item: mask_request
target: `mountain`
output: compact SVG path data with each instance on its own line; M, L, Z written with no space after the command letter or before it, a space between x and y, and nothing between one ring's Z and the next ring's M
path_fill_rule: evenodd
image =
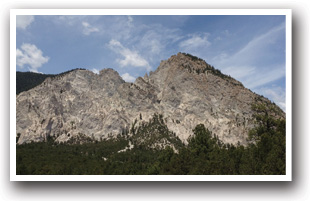
M49 77L53 77L62 75L66 74L75 70L86 70L81 68L77 68L72 70L71 70L58 74L46 74L31 72L21 72L17 71L16 74L16 94L18 94L24 91L30 90L31 89L41 84L45 79Z
M176 141L172 136L176 136L185 144L193 133L193 129L199 124L203 124L224 143L239 144L246 145L249 131L259 125L255 116L258 112L265 113L277 119L285 119L285 113L278 107L267 99L246 89L240 82L222 73L201 59L186 53L179 53L172 56L167 60L162 61L156 71L142 77L137 78L134 83L126 83L114 69L104 69L100 71L99 75L87 70L81 69L74 70L60 75L48 77L39 85L29 90L18 94L16 98L16 134L18 138L17 144L46 141L52 139L57 142L80 143L87 141L97 141L121 135L136 136L134 139L144 142L144 136L140 129L157 116L161 116L157 122L164 126L163 132L167 134L165 140L155 140L151 146L167 144L168 145ZM144 128L151 138L159 134L158 130L163 127L150 126Z

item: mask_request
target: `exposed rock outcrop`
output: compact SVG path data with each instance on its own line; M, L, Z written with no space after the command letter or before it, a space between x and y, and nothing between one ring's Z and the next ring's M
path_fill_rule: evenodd
M93 140L98 140L113 136L117 136L130 128L136 120L139 122L148 121L154 113L162 114L169 130L175 133L184 143L192 133L192 129L198 124L202 123L225 143L246 144L247 132L256 125L253 115L252 105L260 103L272 105L270 101L258 95L243 87L241 83L217 70L199 58L187 54L179 53L160 64L156 71L142 77L137 78L134 83L126 83L114 69L104 69L100 71L99 75L87 70L76 70L63 75L47 79L40 85L30 90L18 94L16 100L16 134L21 133L18 144L33 142L46 141L48 137L52 137L59 142L65 142L71 139L77 139L77 136L86 136ZM273 115L283 119L286 115L282 110L275 106L277 112Z

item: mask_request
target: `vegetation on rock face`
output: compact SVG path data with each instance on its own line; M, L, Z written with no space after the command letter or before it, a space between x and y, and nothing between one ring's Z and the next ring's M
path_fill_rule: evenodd
M58 74L46 74L30 72L16 72L16 92L17 96L20 92L27 91L41 84L45 79L49 77L53 78L57 77L62 76L76 70L87 70L83 68L77 68Z
M51 135L45 138L46 142L42 142L16 145L16 174L21 175L78 175L82 174L97 175L133 174L138 175L152 174L173 175L195 175L199 174L208 175L259 175L263 174L282 175L286 173L286 132L285 115L279 108L261 96L254 96L244 89L244 94L240 93L241 87L237 87L237 93L230 93L233 87L225 86L230 83L234 85L242 85L242 84L211 66L202 59L182 52L186 57L180 55L181 62L177 61L169 67L182 71L184 85L176 80L165 88L168 92L164 98L160 100L153 98L163 89L156 85L150 85L152 90L142 93L147 88L141 88L133 83L121 85L120 76L111 71L113 79L93 79L91 72L88 78L80 82L74 83L78 86L86 86L80 91L74 91L70 94L83 94L70 97L69 92L63 93L63 87L55 88L61 95L59 99L55 98L57 94L45 94L48 98L44 105L40 99L37 104L35 96L40 98L41 94L36 94L30 99L22 94L18 97L23 98L18 110L21 124L27 122L40 122L39 126L34 124L34 129L38 137L48 129L52 131L48 118L62 119L64 112L63 106L68 103L68 99L75 97L73 104L69 104L66 115L73 116L83 113L80 119L84 125L78 124L71 119L67 128L75 129L85 125L93 127L104 122L110 127L121 128L119 135L98 141L94 137L83 134L85 130L81 129L73 136L65 130L58 130L59 134L65 132L70 139L65 143L55 143L55 135ZM183 144L176 134L168 129L167 122L160 113L168 114L176 125L185 125L183 119L173 115L178 101L178 84L183 87L192 86L192 82L186 82L188 74L194 80L200 78L200 73L205 73L210 82L205 82L200 85L220 83L224 78L223 90L214 89L206 91L190 87L186 89L190 92L195 91L191 96L202 100L194 103L211 109L211 115L202 118L217 120L214 115L219 116L212 102L203 98L200 94L212 92L215 97L231 96L227 103L234 102L234 97L239 95L240 107L227 107L222 116L229 114L236 120L229 118L236 124L227 129L240 128L241 123L237 120L243 118L243 129L246 125L246 118L250 118L254 111L254 116L248 129L252 128L248 134L248 143L246 147L240 143L226 144L202 124L197 125L188 139L188 144ZM17 73L17 93L27 90L43 82L46 76L51 76L53 81L67 84L66 74L74 76L76 74L68 74L71 70L56 76L30 73ZM114 104L120 97L124 97L122 104L113 106L117 113L110 122L96 117L109 114L112 110L102 113L96 113L101 106L112 106L109 102ZM158 71L157 74L150 75L149 80L163 83L161 79L166 72L162 73ZM127 108L136 107L140 109L129 111L123 116L118 115L123 103ZM140 114L147 109L156 113L148 122L144 121L146 114ZM17 133L16 142L24 137L23 129L30 126L25 124ZM196 118L206 111L197 109L192 112ZM103 92L102 87L109 89L108 96L95 96ZM32 92L49 92L49 88L45 86ZM237 137L242 131L243 141L246 137L244 130L234 130ZM153 106L157 101L164 110L156 110ZM120 90L116 99L110 98L116 90ZM99 129L87 133L111 132ZM54 127L64 128L62 124L55 122ZM29 110L35 115L24 118L23 114L30 114ZM189 134L186 129L179 133L179 135ZM93 100L104 100L105 100L96 105ZM125 120L126 115L130 115L139 114ZM235 108L239 113L228 112ZM214 125L219 126L224 125L219 121ZM86 109L87 102L89 107L95 106L90 110ZM248 116L237 115L248 112ZM194 99L184 99L189 103ZM217 129L212 131L224 134ZM184 68L188 70L192 75L185 72ZM151 94L151 98L147 98L146 94ZM125 121L116 121L124 117ZM32 104L24 104L25 100ZM249 103L255 103L251 108ZM133 122L130 127L127 122ZM242 102L244 97L248 100ZM49 111L55 111L54 115ZM27 79L22 75L27 75Z
M176 150L180 149L183 145L183 144L180 139L176 136L176 134L170 131L165 123L162 115L160 114L154 114L153 118L148 121L150 122L142 122L140 126L136 129L134 129L133 134L132 132L133 136L129 138L133 143L136 146L142 146L147 149L147 148L162 149L168 146L169 147L173 148Z
M203 59L199 58L188 53L181 53L184 54L186 56L190 57L192 61L205 61Z
M16 162L17 166L16 173L20 175L28 174L33 175L39 174L40 175L50 174L63 175L78 175L82 174L93 175L109 175L122 174L126 175L130 174L141 175L153 174L172 175L195 175L199 174L206 175L259 175L264 174L277 175L281 175L285 174L285 120L276 120L269 116L262 117L258 112L256 119L260 122L258 127L254 128L249 134L249 145L245 147L240 145L224 144L203 125L197 125L193 131L193 136L189 138L188 145L185 145L168 130L161 115L155 115L150 121L139 126L135 127L133 135L129 137L119 136L118 138L105 140L98 142L81 144L83 145L56 144L52 141L19 145L17 145L17 149ZM162 143L163 141L168 142L166 146L161 147L152 145ZM133 148L127 149L129 145L129 141L133 143ZM173 150L174 146L178 151ZM126 151L118 152L125 149Z
M256 125L252 118L251 104L259 97L243 87L233 85L239 83L232 78L224 80L215 74L220 71L215 70L211 73L213 67L206 68L207 64L202 60L188 54L179 53L173 56L166 61L161 63L156 71L146 78L137 78L136 83L125 83L119 74L112 69L100 70L100 76L86 70L69 71L48 80L34 89L16 96L16 132L21 134L18 144L27 143L33 141L45 141L45 134L55 137L60 141L64 141L80 132L93 138L92 134L97 139L106 134L116 135L121 134L123 129L130 129L130 123L136 119L140 121L155 113L164 114L169 122L169 128L184 140L187 139L198 122L208 125L210 130L215 132L225 142L230 142L236 145L239 140L241 144L245 144L248 130ZM183 66L187 66L194 71L190 73ZM74 132L70 122L75 121ZM261 98L262 103L267 103L265 98ZM207 70L204 74L202 69ZM70 136L65 137L69 132ZM241 116L236 118L237 114Z
M235 81L233 83L234 85L238 85L243 86L242 83L238 82L230 76L228 75L223 74L219 69L215 69L214 66L212 66L202 59L192 55L188 53L181 53L184 55L188 57L193 61L200 61L204 63L205 67L201 69L194 69L189 65L188 64L186 65L183 64L183 67L187 69L190 72L194 72L198 74L198 75L201 73L210 73L221 78L225 80L231 80Z

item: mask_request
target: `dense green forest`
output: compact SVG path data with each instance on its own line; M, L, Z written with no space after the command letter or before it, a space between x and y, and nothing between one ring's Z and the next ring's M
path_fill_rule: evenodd
M172 132L167 129L165 122L161 115L156 115L148 122L137 126L133 125L130 129L126 130L116 138L81 144L56 144L51 138L46 142L17 145L17 170L17 174L22 175L28 174L33 175L42 175L49 174L60 175L79 175L83 174L90 175L128 175L132 174L137 175L159 174L166 175L196 175L200 174L207 175L282 175L286 173L285 120L278 120L270 117L265 107L257 106L253 108L257 111L256 119L259 125L250 131L249 136L249 142L248 146L224 144L202 124L196 126L186 146ZM167 146L154 146L160 142L165 142ZM134 147L129 149L131 143ZM132 133L129 138L127 133ZM118 150L126 150L121 152Z
M30 72L16 72L16 94L18 94L24 91L26 91L37 86L43 82L47 77L52 77L56 75L49 74L45 74Z

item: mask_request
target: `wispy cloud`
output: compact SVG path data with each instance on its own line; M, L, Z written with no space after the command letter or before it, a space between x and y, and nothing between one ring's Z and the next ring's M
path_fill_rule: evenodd
M144 50L149 52L152 54L158 54L162 51L165 46L162 40L161 35L160 35L154 30L149 30L144 33L144 34L141 38L140 42L139 43L139 48L144 49Z
M227 74L233 77L238 80L242 80L245 79L251 75L255 74L256 68L253 66L229 66L223 70L223 73Z
M279 44L283 45L282 38L284 38L285 28L285 24L281 24L270 29L264 33L255 37L234 53L230 54L224 51L211 59L211 63L222 70L223 73L230 75L243 83L245 87L249 88L254 91L267 97L272 100L285 111L285 86L281 87L278 85L271 85L282 78L286 76L285 65L284 46L278 49L274 48L279 46ZM220 34L230 34L230 32L225 32L225 31Z
M207 47L211 45L211 42L207 40L209 35L208 33L205 33L201 34L192 34L188 36L188 39L184 40L179 43L179 46L188 50L194 50L200 47Z
M240 21L229 17L187 16L173 16L103 15L95 15L89 16L83 15L65 16L21 16L17 18L18 39L17 44L17 66L27 68L35 71L45 63L48 68L54 68L61 72L60 66L65 62L73 66L83 62L83 66L91 66L93 72L99 72L94 67L107 65L116 69L128 80L133 80L133 76L142 76L153 67L157 67L160 61L168 58L178 52L187 52L203 59L223 72L241 81L245 86L256 92L263 87L267 88L273 84L277 84L285 89L284 83L285 71L285 16L272 17L251 16L238 17ZM34 46L33 51L23 49L21 43L31 41L43 50L49 50L48 56L53 57L53 62L49 61L47 56L43 54L41 50ZM55 41L63 41L61 51L54 53L55 47L51 46L50 42L55 36ZM37 25L48 25L50 29L37 29ZM83 58L76 59L76 55L83 55ZM70 59L63 61L63 55ZM31 38L28 31L19 31L29 29L31 33ZM30 52L38 52L36 57ZM273 94L269 91L265 90L264 93ZM84 37L89 34L93 37ZM78 45L72 46L72 42ZM60 38L65 40L57 40Z
M262 86L277 80L285 76L285 64L281 64L283 65L269 66L264 67L266 68L259 69L253 66L232 66L228 67L223 70L223 73L227 74L242 82L247 88L254 89L258 87Z
M43 56L43 52L34 45L33 44L25 43L24 42L19 50L17 47L16 52L16 65L22 68L25 66L23 65L29 65L28 69L33 72L38 72L38 68L40 68L43 64L48 62L49 61L49 57L45 56Z
M127 82L134 82L136 78L132 76L128 73L125 73L120 76Z
M25 30L34 20L34 16L30 15L17 15L16 18L16 28Z
M266 50L270 49L270 46L274 45L277 40L279 39L279 35L283 34L283 30L285 30L285 24L283 23L273 28L267 32L255 38L248 42L246 46L245 46L229 59L233 59L234 62L240 61L241 62L256 62L257 60L266 59Z
M78 33L82 33L84 35L89 35L92 33L96 32L100 32L101 30L100 26L96 23L98 18L98 16L75 15L74 15L64 15L60 16L52 16L47 18L57 25L66 27L70 26L71 31L73 29L77 30L74 32Z
M215 64L217 68L218 66L225 73L230 75L243 82L246 87L253 89L259 87L277 80L285 76L285 60L280 63L279 62L275 63L272 60L277 56L277 52L272 50L271 47L275 46L276 41L279 39L285 28L285 24L281 24L275 27L263 34L256 37L251 40L244 46L235 53L231 55L224 52L218 56L211 59L211 63Z
M131 50L130 49L123 46L119 41L111 39L108 45L108 47L111 49L116 53L122 55L120 56L124 57L123 59L119 59L117 60L121 67L131 66L136 67L144 68L148 71L151 70L151 66L149 64L145 59L141 57L137 51Z
M261 73L260 71L259 73L260 69L258 69L254 71L252 71L252 73L241 79L245 80L242 82L249 88L254 89L265 85L273 82L285 76L285 65L283 64L284 65L274 66L269 66L269 69L261 69Z
M145 54L147 54L148 58L153 58L159 55L160 55L164 54L172 48L166 48L169 46L173 45L182 38L180 31L177 29L173 29L165 27L161 25L151 25L147 26L144 26L140 33L141 37L137 39L138 43L137 47L141 49Z
M134 24L134 17L132 16L128 16L124 15L126 16L105 16L103 17L104 21L101 18L100 23L96 23L98 28L99 26L100 30L109 30L104 32L104 37L106 37L112 39L112 38L119 41L128 40L132 40L134 36L136 36L139 31L139 30Z
M63 15L59 16L51 16L51 18L50 17L49 15L48 18L49 19L53 19L52 20L55 24L62 25L66 25L73 26L80 25L80 23L86 20L87 20L87 16L81 15Z
M122 65L125 66L130 63L136 63L132 66L138 66L142 63L148 67L151 64L157 63L158 60L168 57L177 52L177 50L172 49L170 45L176 45L179 40L183 37L182 32L177 28L171 28L158 23L141 23L144 19L137 16L125 15L121 16L99 16L95 17L91 16L59 16L53 18L53 22L59 26L70 26L70 29L76 29L77 34L81 32L85 35L89 35L93 33L97 33L96 36L102 41L108 41L115 40L120 42L124 48L132 52L131 56L134 57L137 62L132 61L129 57L122 59ZM175 15L174 19L179 21L184 18ZM147 62L142 62L142 58L148 58Z
M94 32L99 32L99 29L98 28L91 25L87 22L83 21L82 23L83 29L83 33L84 35L88 35Z

